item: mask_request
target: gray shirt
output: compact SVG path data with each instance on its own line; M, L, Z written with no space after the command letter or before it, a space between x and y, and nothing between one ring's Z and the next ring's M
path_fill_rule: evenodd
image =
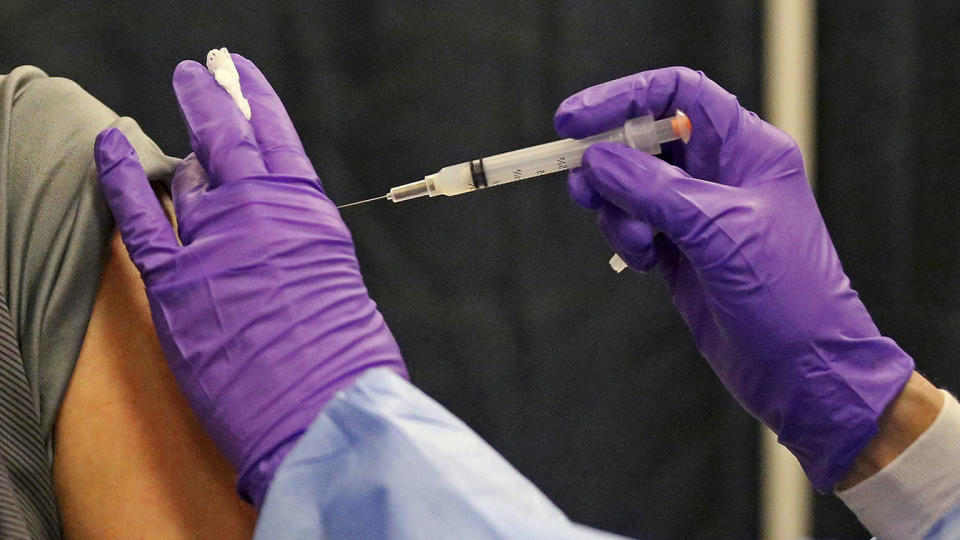
M121 118L70 80L49 77L36 67L22 66L0 77L0 314L0 537L59 538L60 528L52 487L52 426L83 341L114 226L110 213L99 191L92 151L96 134L109 126L118 126L132 142L151 180L168 180L178 160L165 156L131 118Z

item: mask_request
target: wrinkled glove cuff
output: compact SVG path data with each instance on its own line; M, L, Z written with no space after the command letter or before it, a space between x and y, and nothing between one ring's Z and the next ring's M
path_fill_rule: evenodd
M266 458L258 461L239 477L237 488L237 493L241 498L259 509L276 471L304 431L299 431L271 451Z
M825 364L830 368L817 377L807 380L799 394L781 416L781 424L775 429L781 441L797 458L816 490L822 493L832 492L835 486L846 474L858 456L878 431L878 420L903 389L913 372L915 365L912 359L890 339L880 337L861 344L856 350L832 355ZM827 355L821 350L821 358Z

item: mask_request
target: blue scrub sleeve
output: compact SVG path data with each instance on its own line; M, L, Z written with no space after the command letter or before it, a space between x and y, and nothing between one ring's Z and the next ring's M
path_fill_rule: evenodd
M278 469L263 504L254 538L483 538L623 538L572 523L547 497L459 419L406 381L387 369L374 369L358 379L353 386L337 395L321 412Z
M925 540L954 540L960 537L960 504L957 504L935 524L925 536Z

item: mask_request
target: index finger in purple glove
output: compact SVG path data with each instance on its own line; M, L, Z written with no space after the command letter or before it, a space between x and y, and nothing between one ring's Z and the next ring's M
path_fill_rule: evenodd
M252 112L250 121L259 145L261 155L270 173L311 177L315 178L316 174L312 165L305 152L296 130L276 92L257 67L249 60L238 54L231 55L238 72L242 91L250 104Z
M614 143L599 143L590 147L583 156L583 176L589 184L609 205L617 207L633 219L639 220L660 231L681 248L693 264L699 267L708 266L725 257L730 241L724 238L723 230L711 225L719 215L744 220L759 208L751 207L755 203L738 192L738 188L693 178L683 170L646 153ZM652 240L645 236L637 241L618 240L626 245L646 244ZM634 260L639 264L633 266L644 269L647 261Z
M730 138L736 134L741 114L746 114L734 96L709 79L701 72L682 67L669 67L639 73L590 87L569 97L560 104L554 118L555 128L561 136L579 138L590 136L622 125L627 119L644 115L652 115L659 118L673 114L679 109L689 116L693 129L691 139L683 148L684 168L697 177L724 182L719 177L721 170L716 161L719 152Z
M176 67L173 77L173 87L190 134L191 146L210 178L211 184L215 187L224 182L260 176L268 172L262 157L253 126L245 118L230 96L215 80L208 70L195 61L183 61Z
M664 231L673 241L681 241L689 232L700 212L698 206L699 192L708 192L719 185L692 178L684 171L646 153L614 143L599 143L588 148L583 157L583 176L591 188L601 197L633 218L642 220L659 230Z
M555 114L554 125L559 134L566 137L583 138L622 125L627 119L643 115L653 115L659 118L681 109L689 116L695 135L707 129L723 135L729 129L731 120L735 120L740 108L736 98L700 72L684 67L669 67L643 72L593 86L570 96L562 102Z

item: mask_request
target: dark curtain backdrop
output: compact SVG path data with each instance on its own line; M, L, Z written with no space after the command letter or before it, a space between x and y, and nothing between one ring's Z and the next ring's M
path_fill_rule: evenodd
M960 389L960 166L959 98L960 78L960 3L953 1L909 2L897 0L877 0L869 2L819 2L819 68L818 99L819 203L846 270L881 330L913 355L920 371L936 384L957 393ZM819 537L854 538L869 537L837 500L826 497L817 498L817 533Z
M698 355L657 274L613 274L606 265L611 253L597 232L593 216L570 203L562 174L476 194L393 205L385 201L344 211L370 289L402 347L414 382L466 421L576 521L625 534L656 538L754 538L758 527L757 424L736 405ZM0 3L0 71L26 62L75 80L122 115L134 116L168 153L181 156L190 150L169 83L173 67L182 59L202 59L209 48L223 45L256 61L287 106L331 198L340 203L383 194L389 186L416 180L449 164L555 139L551 117L560 100L584 87L646 69L679 64L701 69L755 110L761 106L761 0L539 1L446 2L352 1L195 2L6 2ZM908 231L882 222L871 249L858 254L850 242L840 242L864 276L874 256L883 256L884 276L893 258L913 249ZM865 186L897 189L903 178L883 170L887 177L857 176ZM889 321L926 326L877 304ZM878 249L887 232L898 238L897 250ZM924 276L949 275L946 265L926 266ZM915 223L915 231L931 225L932 214ZM920 139L916 148L930 150L936 141Z

